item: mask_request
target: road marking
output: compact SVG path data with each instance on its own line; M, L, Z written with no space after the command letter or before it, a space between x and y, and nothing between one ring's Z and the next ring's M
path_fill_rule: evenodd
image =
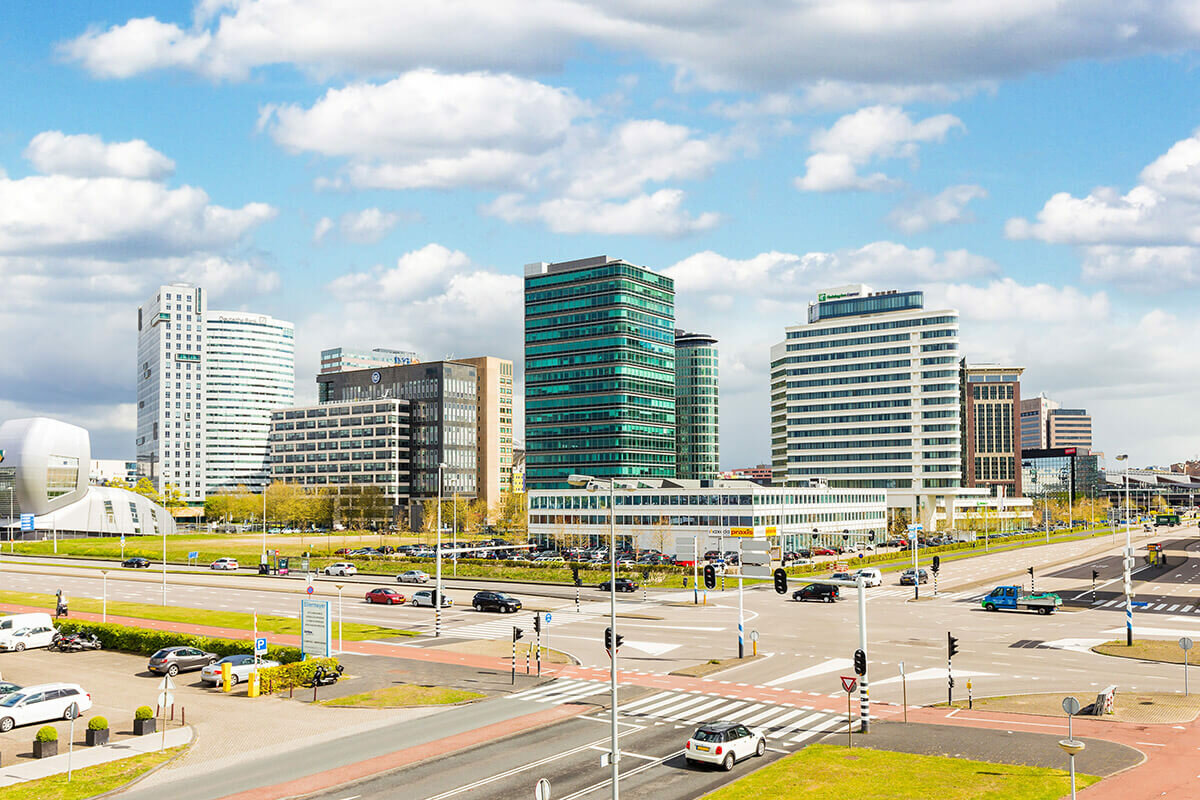
M1135 744L1150 746L1166 746L1166 743L1161 743L1143 742L1139 741Z
M720 705L716 708L709 709L704 712L703 717L714 721L726 719L726 714L747 704L745 701L736 701L724 705ZM701 718L693 715L697 712L693 710L688 719L681 720L685 722L698 722Z
M426 800L441 800L488 784L519 773L586 750L609 740L605 737L595 741L506 771L456 788L431 797Z
M714 702L713 700L690 708L686 711L681 713L677 710L674 715L664 715L664 719L671 721L677 721L685 723L689 723L697 721L705 717L708 711L727 702L727 698L717 698Z
M670 644L654 642L638 642L627 640L623 642L625 646L640 650L653 656L661 656L681 646L680 644Z
M655 766L661 764L665 763L671 759L684 754L682 749L668 754L655 761L641 766L629 771L620 773L620 777L624 779ZM611 778L610 778L566 796L561 800L577 800L596 790L611 785ZM430 800L437 800L437 798L430 798Z
M822 663L790 674L767 682L763 685L771 687L784 683L842 670L852 666L853 662L846 658L835 658Z
M674 714L670 715L660 715L664 719L673 721L678 719L692 707L701 705L711 700L711 696L699 695L690 700L686 701L673 709Z
M650 761L657 761L659 757L635 753L622 749L620 754L622 758L629 757L637 758ZM594 745L591 749L601 752L607 753L610 749L608 746Z
M650 709L665 705L680 698L688 695L672 691L655 693L646 698L635 701L620 708L621 712L628 713L646 714Z
M802 743L826 732L830 729L841 723L840 717L831 717L830 719L814 726L811 730L793 737L790 741L797 744Z

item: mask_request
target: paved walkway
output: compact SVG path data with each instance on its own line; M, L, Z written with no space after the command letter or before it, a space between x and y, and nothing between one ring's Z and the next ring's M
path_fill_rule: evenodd
M73 771L142 754L157 751L164 746L164 736L160 733L140 737L124 739L118 743L97 747L76 747L72 754L62 753L53 757L22 762L11 766L0 767L0 787L68 772L68 761ZM194 738L190 726L166 731L164 747L169 748L187 744Z

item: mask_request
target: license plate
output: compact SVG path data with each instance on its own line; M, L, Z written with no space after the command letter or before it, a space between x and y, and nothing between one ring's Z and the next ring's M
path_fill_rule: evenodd
M711 749L707 746L699 745L698 744L697 749L701 751L707 752Z

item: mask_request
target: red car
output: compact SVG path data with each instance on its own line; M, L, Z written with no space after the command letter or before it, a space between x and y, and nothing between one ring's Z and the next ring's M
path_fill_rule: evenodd
M340 548L334 552L334 555L342 556L350 554L350 548Z
M365 598L367 603L397 604L401 604L405 603L406 599L404 595L390 588L376 588L366 593Z
M838 554L833 550L828 548L819 547L813 548L811 552L813 556L832 556Z

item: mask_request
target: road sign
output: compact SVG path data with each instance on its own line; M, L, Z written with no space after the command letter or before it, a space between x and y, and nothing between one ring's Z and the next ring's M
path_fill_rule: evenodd
M548 623L551 621L552 617L551 612L546 612L544 618L545 622Z
M20 530L25 531L35 531L35 515L30 513L22 513L20 516Z
M1193 640L1188 637L1181 637L1178 642L1179 646L1185 651L1192 649L1193 645Z
M898 662L899 670L899 674L904 677L905 671L904 661Z
M156 700L159 707L165 709L174 703L174 699L173 694L165 691L159 693Z
M1137 607L1145 607L1150 604L1146 601L1132 601L1130 606Z
M255 639L254 648L255 655L265 655L267 651L267 641L266 637L259 637Z
M314 594L314 587L310 584L306 589L307 594L311 595Z
M750 639L753 643L759 641L759 632L755 629L750 631Z
M163 679L159 684L159 690L163 692L169 692L174 690L176 686L171 676L167 675Z
M1072 716L1078 714L1080 707L1079 701L1073 697L1065 697L1062 702L1062 707L1065 713Z
M550 800L550 782L546 779L543 778L538 780L535 786L535 800Z
M770 578L772 575L772 571L769 565L745 564L741 566L741 576L749 578Z
M848 693L853 693L857 686L857 678L852 676L840 676L843 689Z
M198 555L199 555L198 551L189 551L187 558L190 559L198 559Z
M328 600L302 599L300 612L301 628L301 651L309 656L328 657L331 651L330 604Z

